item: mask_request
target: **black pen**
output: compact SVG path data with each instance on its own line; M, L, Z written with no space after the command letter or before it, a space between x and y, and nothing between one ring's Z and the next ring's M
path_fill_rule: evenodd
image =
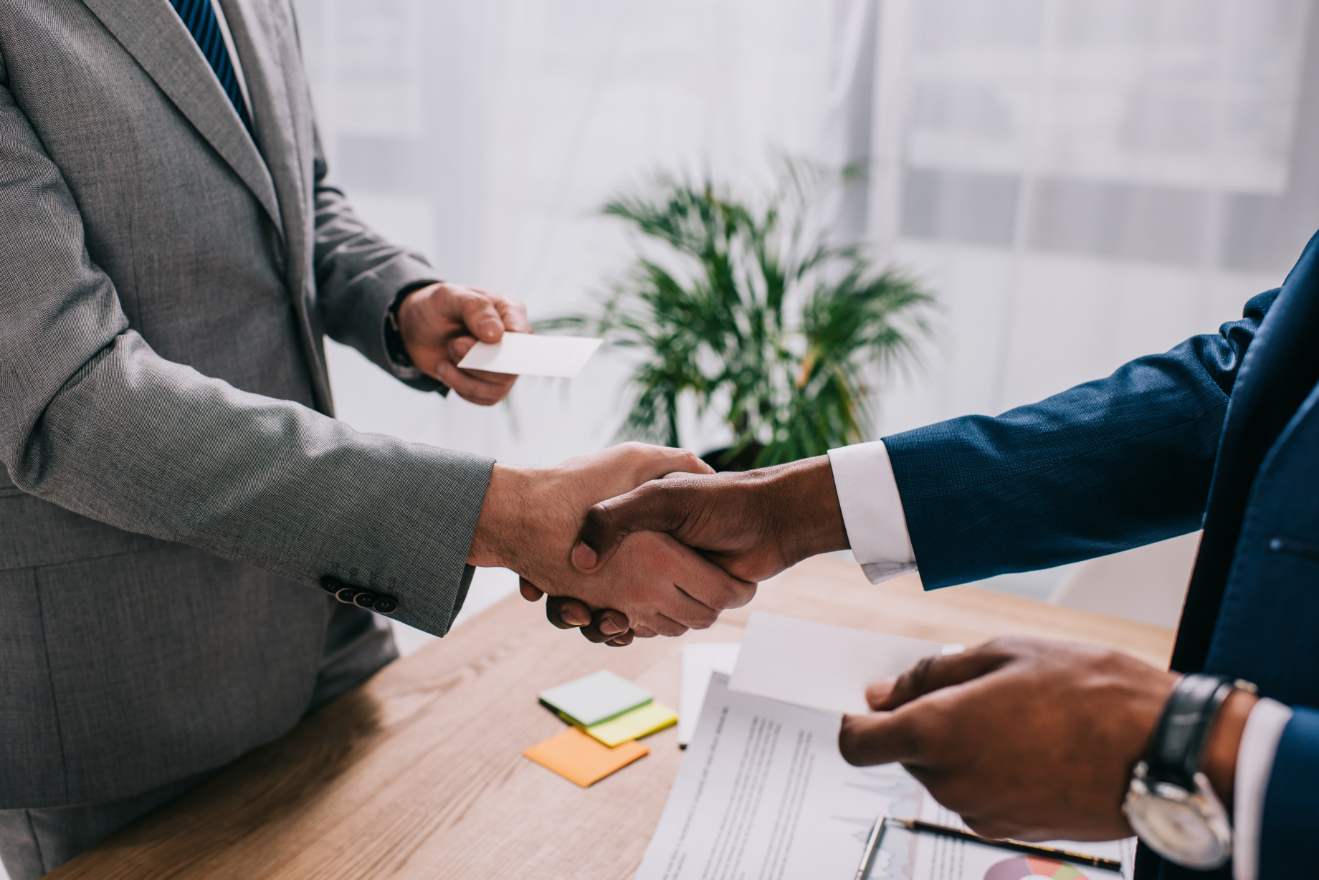
M1120 872L1122 866L1121 861L1007 839L998 839L988 838L960 829L917 820L887 819L897 826L913 832L926 832L1053 859L1061 859L1086 865ZM858 873L858 880L863 876Z

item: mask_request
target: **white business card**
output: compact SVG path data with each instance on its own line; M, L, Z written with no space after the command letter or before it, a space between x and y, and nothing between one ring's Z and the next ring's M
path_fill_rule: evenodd
M542 336L522 333L506 332L500 342L493 344L478 342L458 364L459 368L507 374L571 378L577 376L590 358L602 343L603 339L559 336Z

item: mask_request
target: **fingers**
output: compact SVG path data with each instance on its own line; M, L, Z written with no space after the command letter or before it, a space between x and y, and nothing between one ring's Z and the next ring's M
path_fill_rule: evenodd
M679 635L687 629L706 629L715 622L720 611L738 602L748 601L756 586L737 581L717 566L669 535L655 532L643 532L631 536L611 567L612 571L622 575L615 588L633 626L644 625L661 635L670 636Z
M629 629L627 616L618 611L607 609L596 612L588 624L582 627L582 635L593 643L610 643L623 636L628 636L626 643L630 643L631 639L628 635Z
M559 628L563 629L580 627L589 624L593 618L588 606L578 600L566 597L549 597L546 602L546 616L550 623Z
M673 474L713 474L714 470L694 453L686 449L656 446L634 442L622 445L633 461L633 478L635 486Z
M477 343L476 339L470 336L460 336L451 340L447 345L446 352L449 361L456 365L466 356ZM480 370L464 369L462 374L487 382L498 385L510 385L517 379L515 374L493 372Z
M628 535L641 531L670 532L685 520L687 505L680 494L665 492L662 483L650 482L624 495L603 501L593 506L588 512L572 555L573 565L583 573L593 572L608 562Z
M892 710L930 692L966 682L998 669L1011 659L1011 655L1002 650L996 641L987 645L957 654L926 657L919 661L909 670L898 677L882 700L870 703L874 710ZM880 683L876 681L875 686L877 696ZM871 692L869 687L867 693L868 700Z
M453 286L451 292L451 304L468 330L475 338L488 343L498 342L507 328L493 297L476 289L460 286Z
M916 747L904 713L884 713L867 716L845 715L839 732L839 748L845 760L856 766L867 766L908 760L916 756Z
M505 331L531 332L524 305L514 299L474 288L450 285L450 308L471 335L452 338L446 347L447 360L441 360L436 367L437 377L464 399L482 406L494 405L505 398L518 377L509 374L461 370L456 366L478 341L489 343L499 342Z
M545 594L541 590L529 581L524 578L520 577L519 582L519 590L524 599L530 602L537 602Z
M681 590L697 602L717 613L732 608L738 608L748 604L755 595L758 585L733 577L714 564L706 562L704 565L694 566L679 585Z
M651 624L651 628L659 635L669 637L677 637L685 634L690 627L661 613L654 615Z
M500 316L506 331L528 333L532 333L533 329L528 318L525 305L519 300L512 297L478 288L473 288L479 292L489 297L493 302Z
M436 377L465 400L479 405L490 406L500 402L508 393L518 377L512 375L463 370L446 360L441 360L436 367ZM484 377L495 377L490 380Z
M896 683L896 678L886 678L870 683L867 687L865 693L868 704L872 710L879 710L884 706Z

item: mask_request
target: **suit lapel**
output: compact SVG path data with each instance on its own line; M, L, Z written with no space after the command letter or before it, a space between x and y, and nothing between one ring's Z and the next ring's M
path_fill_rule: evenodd
M313 243L314 129L309 91L303 75L292 11L286 3L267 0L221 0L245 74L253 108L255 135L274 182L286 232L286 281L303 329L303 345L316 391L318 407L326 414L333 411L321 345L321 330L313 280L310 276Z
M1232 389L1204 522L1204 536L1191 579L1172 659L1172 669L1183 672L1203 669L1218 619L1251 494L1261 466L1281 434L1311 393L1319 376L1319 351L1314 344L1314 334L1319 325L1319 234L1315 235L1288 277L1249 346Z
M254 193L278 229L283 232L276 192L266 166L210 66L192 36L167 0L84 0L85 4L134 58L197 130Z
M294 272L305 255L306 237L304 230L307 200L299 117L291 101L282 50L284 43L293 41L292 21L278 16L268 3L249 0L221 0L242 65L253 110L255 136L275 189L289 248L289 266Z

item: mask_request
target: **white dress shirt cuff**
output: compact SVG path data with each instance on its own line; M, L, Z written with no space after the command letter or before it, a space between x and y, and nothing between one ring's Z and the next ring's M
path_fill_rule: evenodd
M882 440L829 450L828 454L846 531L853 554L870 581L876 583L916 570L915 558L896 481L886 447Z
M1262 826L1265 797L1278 745L1293 712L1289 707L1271 699L1263 698L1256 703L1248 717L1240 742L1234 778L1234 838L1233 871L1234 880L1257 880L1259 865L1259 845Z

